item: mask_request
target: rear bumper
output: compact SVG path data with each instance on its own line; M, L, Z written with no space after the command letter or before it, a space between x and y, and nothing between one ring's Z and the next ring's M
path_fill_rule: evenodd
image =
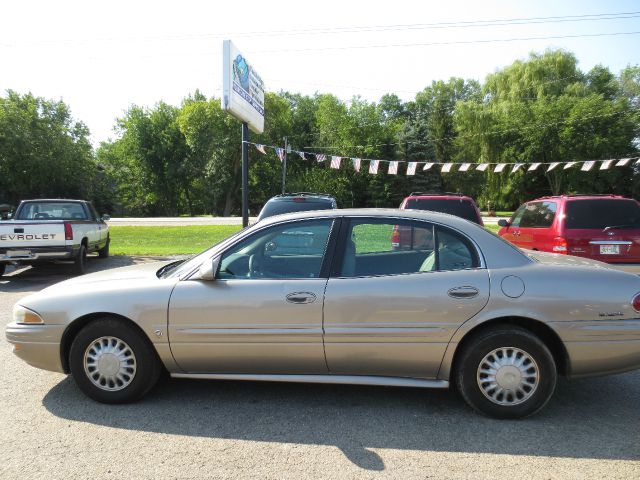
M13 247L6 248L4 247L0 249L0 263L18 262L27 263L40 261L72 259L77 254L78 248L71 246L62 246L60 247Z
M7 341L13 345L13 353L27 363L35 367L46 370L63 373L64 371L61 361L61 356L60 345L62 336L66 326L64 325L26 325L14 323L10 323L6 328L6 335Z
M619 373L640 368L640 319L628 320L606 320L563 322L555 322L551 325L563 341L567 351L569 363L568 375L574 378Z

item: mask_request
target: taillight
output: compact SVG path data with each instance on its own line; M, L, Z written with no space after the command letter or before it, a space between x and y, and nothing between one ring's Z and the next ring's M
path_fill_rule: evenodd
M391 242L392 247L399 247L400 245L400 233L398 227L399 226L394 226L392 233Z
M640 293L633 298L632 305L634 309L636 312L640 312Z
M73 240L73 232L71 224L65 222L64 224L65 240Z
M305 198L303 197L294 197L293 200L296 203L303 203L305 202Z
M567 253L567 241L565 238L561 237L554 237L553 242L552 251L556 253L565 254Z

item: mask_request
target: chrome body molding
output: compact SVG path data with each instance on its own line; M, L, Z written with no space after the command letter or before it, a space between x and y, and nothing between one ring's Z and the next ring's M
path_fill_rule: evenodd
M445 380L440 380L398 377L355 375L312 375L266 374L198 374L172 373L171 378L178 378L212 380L231 380L254 381L308 383L361 385L388 386L422 388L438 388L445 389L449 387L449 382Z

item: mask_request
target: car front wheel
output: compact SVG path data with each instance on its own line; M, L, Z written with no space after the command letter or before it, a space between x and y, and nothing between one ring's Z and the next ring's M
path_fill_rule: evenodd
M115 318L103 318L91 322L77 334L72 343L69 356L69 362L71 373L79 388L89 397L99 402L112 404L132 402L138 400L156 384L162 369L155 351L149 341L133 326L123 320Z
M474 337L465 345L456 361L456 386L467 403L477 411L496 418L515 419L533 415L545 406L554 392L557 378L557 370L553 356L547 347L536 335L525 329L515 326L501 326L487 330Z

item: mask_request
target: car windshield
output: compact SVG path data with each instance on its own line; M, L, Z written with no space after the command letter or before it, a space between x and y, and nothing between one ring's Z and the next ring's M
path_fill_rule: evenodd
M334 204L329 200L307 199L303 197L299 200L290 199L267 202L260 213L259 219L263 219L272 216L288 213L316 210L332 209Z
M445 199L409 199L405 207L406 209L429 210L454 215L479 224L478 214L472 203L467 200L461 200L453 199L449 200Z
M26 202L19 210L15 219L22 220L86 220L87 216L82 204L77 202Z
M595 229L602 230L606 228L640 228L640 207L636 201L628 199L593 199L589 200L573 200L567 202L565 216L566 214L565 227L568 229Z

